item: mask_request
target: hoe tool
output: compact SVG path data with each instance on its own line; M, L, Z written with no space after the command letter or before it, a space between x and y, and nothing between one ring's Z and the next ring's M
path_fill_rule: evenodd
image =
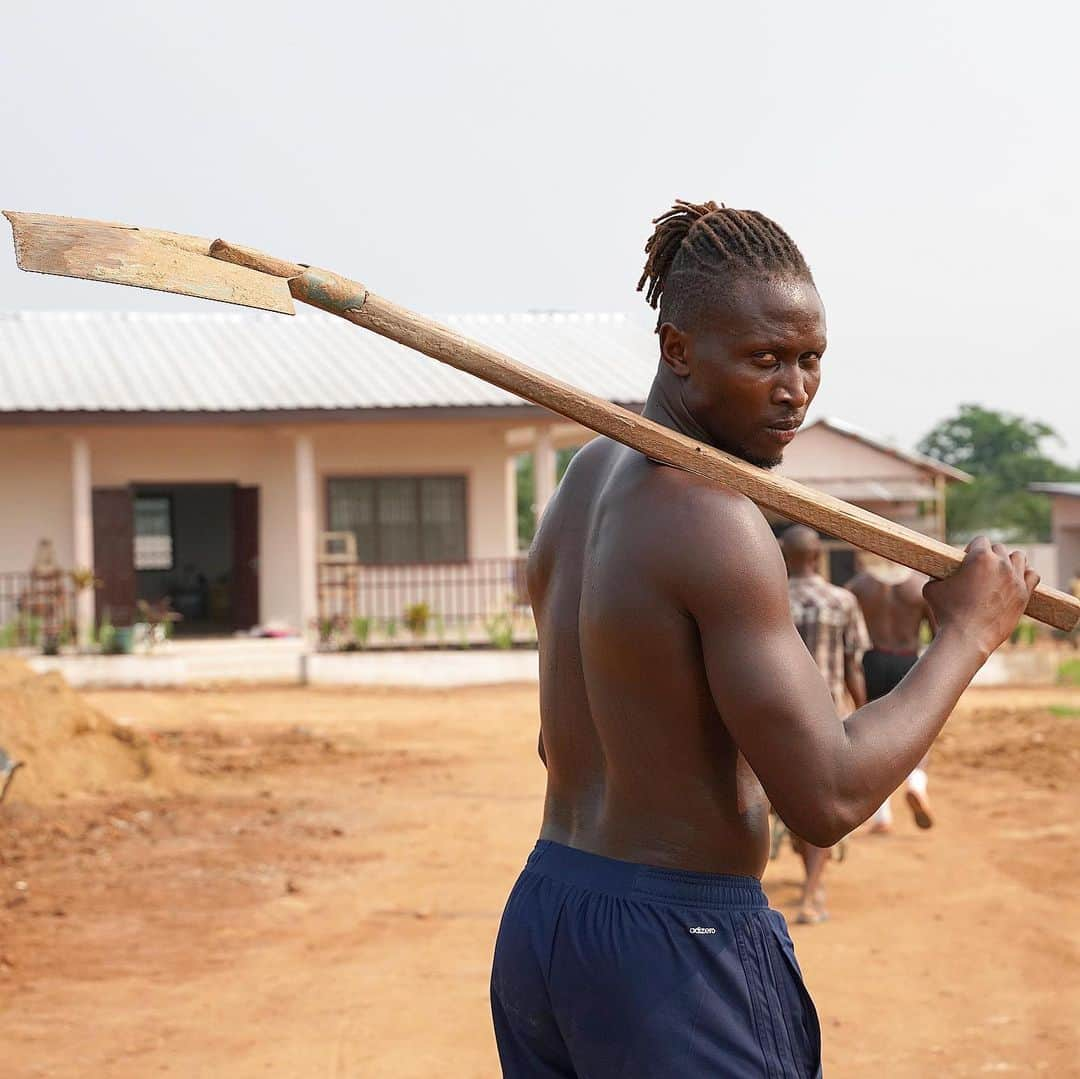
M517 362L446 327L380 297L361 284L326 270L290 262L226 242L96 221L4 211L13 227L18 264L21 269L157 289L294 315L293 299L312 305L475 376L637 450L658 461L695 473L742 493L764 508L938 579L950 575L964 558L962 551L831 496L762 469ZM1061 630L1071 630L1080 620L1080 601L1041 583L1031 597L1027 614Z

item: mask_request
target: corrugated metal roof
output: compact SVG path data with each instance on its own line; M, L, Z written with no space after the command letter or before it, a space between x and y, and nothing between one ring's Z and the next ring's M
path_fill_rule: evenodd
M388 340L329 316L311 312L295 318L236 312L161 314L84 312L25 312L0 315L0 412L45 413L82 412L248 412L521 405L520 398ZM644 402L658 359L656 339L647 328L622 315L544 314L455 316L444 322L536 369L624 405Z
M1080 482L1038 482L1027 485L1030 491L1051 495L1075 497L1080 497Z

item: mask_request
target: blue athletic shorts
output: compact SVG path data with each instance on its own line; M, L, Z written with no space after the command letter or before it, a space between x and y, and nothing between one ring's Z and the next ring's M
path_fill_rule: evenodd
M515 1079L688 1079L699 1077L742 1079L809 1079L820 1075L820 1031L815 1010L804 985L783 917L769 908L759 882L753 878L666 870L605 858L547 841L539 841L511 893L498 932L491 981L492 1011L503 1075Z

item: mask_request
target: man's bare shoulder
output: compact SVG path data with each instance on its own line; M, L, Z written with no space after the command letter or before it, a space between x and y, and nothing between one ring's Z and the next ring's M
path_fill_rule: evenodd
M692 596L701 590L755 589L758 585L775 591L779 588L786 598L786 574L778 545L770 527L758 507L742 494L719 487L709 480L673 468L657 468L654 480L657 492L663 495L662 540L667 574L683 595Z
M923 588L930 578L924 574L912 570L909 576L896 587L896 592L907 603L913 607L923 607L925 603Z
M604 475L609 471L621 446L608 438L599 437L588 442L575 453L545 513L540 532L552 530L552 521L558 526L568 518L576 518L587 513L596 496Z
M735 519L744 514L748 522L764 524L763 518L752 502L744 496L691 473L653 461L642 454L606 437L599 437L584 446L574 457L560 486L573 499L598 496L597 481L612 478L619 481L604 492L615 501L628 500L645 514L646 509L665 526L678 522L706 522L715 525L717 517Z
M786 590L786 576L776 540L757 505L741 494L680 469L660 464L605 437L591 442L574 457L551 510L545 516L543 534L534 546L533 557L549 546L557 547L566 530L593 516L593 509L599 504L607 542L633 550L635 561L645 576L684 595L704 587L714 588L724 579L739 587L765 576Z
M581 446L573 456L561 481L558 490L578 484L595 474L598 470L606 468L623 447L618 443L606 437L600 436Z
M748 532L759 538L766 535L775 547L775 540L761 512L750 499L738 492L719 486L714 482L683 470L648 462L650 496L667 509L665 516L670 524L690 530L687 539L710 544L726 541L729 535L745 537Z
M882 583L865 571L860 571L844 584L844 588L857 596L880 591Z

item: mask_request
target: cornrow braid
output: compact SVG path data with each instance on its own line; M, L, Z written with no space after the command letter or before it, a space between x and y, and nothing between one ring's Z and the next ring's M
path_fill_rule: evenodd
M645 246L647 261L637 285L637 291L645 290L647 302L655 309L659 307L657 326L686 317L688 309L703 293L746 273L763 274L783 273L812 280L808 266L795 244L781 227L758 211L732 209L712 201L697 204L677 199L671 208L652 221L656 227Z

